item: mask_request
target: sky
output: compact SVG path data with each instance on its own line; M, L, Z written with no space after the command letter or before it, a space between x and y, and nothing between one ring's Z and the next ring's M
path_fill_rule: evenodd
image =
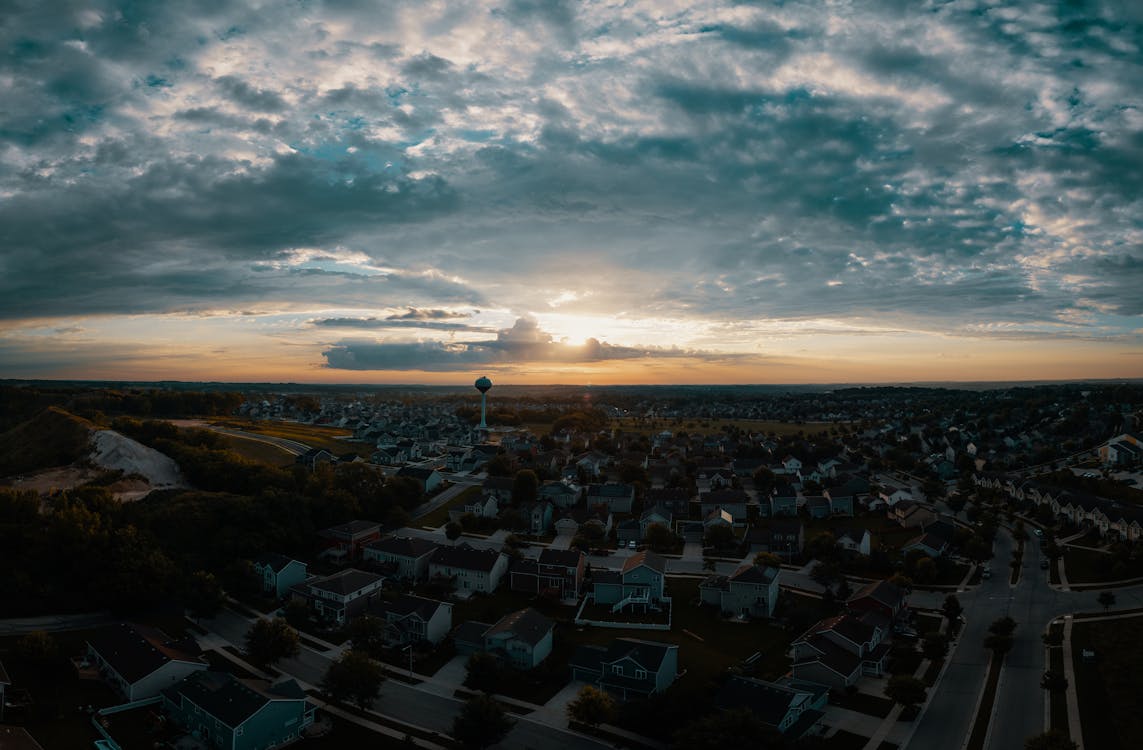
M418 383L464 383L482 374L502 383L812 383L1143 378L1143 4L1136 2L772 2L511 0L478 2L328 0L137 2L3 0L0 12L0 378Z

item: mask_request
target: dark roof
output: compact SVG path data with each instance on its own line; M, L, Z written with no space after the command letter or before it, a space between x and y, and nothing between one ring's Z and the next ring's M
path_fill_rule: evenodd
M491 626L489 624L475 621L465 621L459 625L454 629L452 634L454 642L459 643L476 645L483 650L484 635Z
M350 568L320 579L307 583L312 588L336 594L345 595L352 593L383 579L383 577L373 573Z
M128 683L134 683L151 674L171 661L182 661L203 664L207 663L200 658L201 651L193 640L173 641L157 630L124 622L101 628L90 635L87 640L90 646Z
M861 668L861 658L839 646L820 634L816 634L805 640L821 653L811 657L804 657L794 665L818 661L836 673L848 677Z
M406 477L410 477L422 480L426 480L430 478L432 474L436 473L436 469L406 466L398 470L397 476Z
M725 591L729 590L729 580L727 576L718 574L713 574L700 582L700 589L706 588L711 589L717 589Z
M590 484L588 490L588 495L593 496L617 498L625 498L634 495L634 487L628 484L614 483L607 483L605 484Z
M881 580L868 583L850 596L846 603L851 603L856 600L868 597L892 609L900 607L905 598L904 592L894 584L886 580Z
M321 533L326 536L339 538L344 537L353 537L365 533L369 533L373 531L379 531L381 523L365 520L354 520L323 530Z
M658 504L665 504L676 505L680 503L688 503L690 498L689 490L681 488L650 488L645 491L644 498L645 505L650 506Z
M704 504L732 504L747 503L750 499L749 495L743 490L729 488L700 493L700 501Z
M665 566L666 562L664 558L653 552L645 550L632 555L626 559L623 565L622 572L626 573L641 565L645 565L662 574L665 573Z
M926 532L912 539L901 548L906 549L913 546L922 544L931 549L940 551L948 546L947 542L943 537L930 533Z
M729 581L757 584L771 584L778 576L779 572L779 568L768 566L746 564L739 567L729 576Z
M43 750L42 746L23 728L14 726L0 725L0 747L3 750Z
M389 537L369 543L366 548L393 555L416 558L432 553L439 546L434 542L416 537Z
M267 553L260 556L255 560L255 564L261 567L268 567L276 573L280 573L284 569L295 560L287 556L275 553Z
M560 566L568 568L577 568L584 558L584 553L579 550L561 550L546 548L540 552L538 560L541 565L551 565Z
M766 681L747 677L731 676L723 685L715 696L714 703L718 708L729 710L746 709L771 726L778 726L786 716L796 700L803 696L810 697L808 693Z
M479 550L467 544L467 542L457 546L443 546L438 548L431 559L431 564L450 567L491 572L501 554L497 550L485 549Z
M376 613L383 616L390 613L402 616L407 616L415 613L425 620L429 620L444 603L439 601L418 596L402 594L392 601L381 600L374 602L371 609Z
M840 615L819 621L811 629L811 633L816 634L827 630L832 631L858 645L872 641L874 630L871 625L856 618L846 615Z
M175 704L180 704L182 698L187 699L230 728L238 727L275 698L301 700L300 689L292 679L283 684L264 688L269 695L251 686L256 683L246 684L228 673L208 671L193 674L174 686L163 691L164 695ZM292 688L287 683L294 683Z
M534 609L529 607L506 615L485 632L485 637L503 634L507 634L511 637L534 646L540 642L554 627L553 621L547 618Z
M631 638L617 638L611 642L603 658L603 663L613 663L625 658L630 658L649 671L658 671L667 655L672 649L678 649L677 645Z

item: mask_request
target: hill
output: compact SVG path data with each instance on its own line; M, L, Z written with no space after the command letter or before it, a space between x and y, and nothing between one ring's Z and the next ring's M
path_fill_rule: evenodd
M92 423L56 407L49 407L31 419L5 432L0 435L0 477L34 472L42 469L70 464L88 457L91 451L90 442L92 432L98 428Z

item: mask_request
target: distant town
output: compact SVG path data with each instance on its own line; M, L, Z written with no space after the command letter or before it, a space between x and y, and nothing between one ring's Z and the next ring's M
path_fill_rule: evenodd
M510 387L476 374L465 388L36 383L0 384L0 536L5 584L0 590L0 749L331 748L796 748L802 750L1044 750L1143 746L1143 723L1133 705L1143 681L1143 384L1107 382L955 387Z

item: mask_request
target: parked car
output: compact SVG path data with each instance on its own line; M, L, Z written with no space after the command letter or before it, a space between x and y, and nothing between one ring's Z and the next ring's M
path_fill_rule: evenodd
M633 550L637 549L637 542L633 540L632 540L628 542L628 549Z
M990 568L984 568L981 575L983 579L990 579L992 576L992 572Z

